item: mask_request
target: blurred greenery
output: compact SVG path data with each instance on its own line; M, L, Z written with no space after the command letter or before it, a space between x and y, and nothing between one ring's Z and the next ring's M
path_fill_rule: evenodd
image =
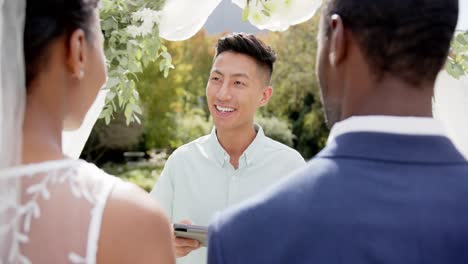
M109 162L102 165L102 169L108 173L117 176L123 180L131 182L139 186L145 190L149 192L151 191L163 169L165 163L167 159L168 155L165 151L149 151L148 154L149 158L144 160L132 161L128 161L124 163L117 163Z
M122 164L108 163L103 165L102 169L108 173L117 176L123 180L131 182L139 186L145 190L150 192L157 180L164 166L158 166L144 163L140 164Z
M267 117L275 117L288 121L290 125L292 134L294 135L292 146L302 154L304 158L309 159L321 150L325 145L329 131L325 123L320 100L320 95L318 83L315 72L315 63L317 48L316 37L318 33L319 16L315 15L310 21L295 26L284 32L268 34L264 39L268 43L276 50L278 59L274 69L273 82L274 94L266 108L262 109L261 113Z
M260 125L263 129L265 134L269 137L286 145L293 147L293 142L296 137L291 130L291 126L288 121L284 119L280 119L274 116L270 117L266 117L259 115L255 118L255 122Z
M156 63L150 63L138 77L139 81L138 86L143 107L143 122L145 138L145 144L146 149L157 148L167 148L174 149L208 132L211 128L208 111L205 101L205 88L211 67L216 37L209 37L202 31L185 42L168 42L168 48L173 55L173 62L177 66L166 79L159 70Z
M468 32L458 32L453 41L448 59L446 66L446 69L449 74L458 79L463 76L468 74Z

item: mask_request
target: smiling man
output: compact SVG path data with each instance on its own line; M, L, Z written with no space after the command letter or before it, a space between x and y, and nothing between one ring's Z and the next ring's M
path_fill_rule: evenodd
M273 93L273 89L270 84L274 63L276 59L274 52L254 36L236 32L218 40L215 57L206 90L207 101L215 126L210 134L202 137L179 148L170 156L162 173L151 194L164 208L173 222L193 223L199 225L208 225L214 213L244 200L258 193L289 173L305 164L304 160L298 152L265 136L261 127L254 123L254 117L257 110L267 104ZM174 244L179 263L206 263L206 248L201 248L197 241L188 239L176 238Z
M468 263L468 162L452 143L442 123L431 117L435 81L446 61L458 16L458 0L325 0L323 4L318 40L317 73L326 120L332 129L326 147L303 168L269 190L241 205L217 215L210 227L208 264L303 264L316 263L337 264L346 263L425 264Z

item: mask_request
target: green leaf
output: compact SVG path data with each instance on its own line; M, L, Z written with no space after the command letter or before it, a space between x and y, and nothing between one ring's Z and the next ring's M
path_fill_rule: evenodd
M268 17L271 15L269 11L265 9L261 9L263 10L261 11L263 15L267 16Z
M125 108L125 109L124 113L127 120L130 119L133 113L132 107L131 105L127 105Z
M468 45L468 34L458 34L455 39L458 42L463 45Z
M107 81L106 86L106 88L110 89L119 84L119 79L114 77L110 77Z
M106 99L110 101L111 101L115 98L116 94L113 92L111 91L107 93Z
M141 121L139 117L137 116L139 115L134 114L133 117L138 124L141 124Z
M449 61L446 66L446 69L449 74L453 77L457 79L458 79L465 74L465 72L462 66L458 64L453 62L454 61Z
M250 10L250 6L247 5L244 9L242 15L242 19L245 23L247 21L249 16Z
M162 52L161 55L164 59L168 61L172 61L172 57L171 56L168 52Z
M142 114L142 110L139 105L135 104L133 104L132 107L133 108L133 112L134 112L141 115Z
M117 23L111 18L109 18L107 19L102 21L101 25L102 29L102 30L106 31L110 31L110 30L115 28L117 27Z

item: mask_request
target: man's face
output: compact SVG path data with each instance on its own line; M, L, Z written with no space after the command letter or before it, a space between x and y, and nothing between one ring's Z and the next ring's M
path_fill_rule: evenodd
M316 72L320 87L321 93L321 99L324 109L325 117L327 125L330 129L336 122L340 121L342 110L341 96L339 96L339 84L335 80L341 77L335 75L338 72L333 69L330 63L330 40L325 31L325 26L326 20L322 17L320 24L319 32L317 40L318 42L318 46L316 62Z
M227 51L218 55L213 64L206 90L208 106L215 125L218 130L230 130L248 127L252 126L255 113L258 108L266 104L271 96L272 88L266 85L266 73L261 69L253 58L243 54Z

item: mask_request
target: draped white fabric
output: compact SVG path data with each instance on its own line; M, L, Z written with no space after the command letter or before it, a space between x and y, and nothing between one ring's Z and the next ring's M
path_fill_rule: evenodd
M160 36L167 40L175 41L187 39L194 35L202 28L209 16L222 0L199 0L195 1L191 0L166 0L166 2L161 13L159 28Z
M271 0L266 3L270 11L269 15L264 14L262 11L264 7L260 4L255 4L255 0L251 5L248 20L254 25L260 29L265 29L273 31L282 31L286 30L291 26L307 21L313 16L320 7L322 3L322 0L293 0L289 1L281 0ZM242 8L244 8L246 4L247 0L232 0L232 2Z
M22 138L22 129L25 101L24 61L23 50L23 39L25 8L25 0L0 0L0 263L13 263L12 259L16 260L18 250L12 242L16 240L19 228L15 223L17 217L16 210L20 202L20 183L19 179L5 177L1 171L6 168L19 164L21 160Z
M175 41L188 39L200 30L210 15L222 0L200 0L196 1L186 0L167 0L161 13L159 29L161 37L167 40ZM260 29L266 29L274 31L281 31L286 30L289 26L298 24L310 19L321 6L323 0L292 0L288 1L282 0L269 0L266 4L271 13L269 17L262 12L263 6L255 1L252 1L248 18L249 21ZM232 2L242 8L246 5L247 0L232 0Z
M89 137L94 126L105 104L105 100L108 90L101 90L92 106L89 110L81 126L78 130L72 131L64 131L62 134L62 144L63 152L69 157L73 159L78 159L84 147L86 142Z
M450 76L447 72L443 71L439 75L438 79L436 83L434 105L434 113L435 117L443 122L446 127L448 133L460 151L468 158L468 76L463 77L459 80L456 79Z
M24 112L25 98L24 61L23 50L17 47L23 47L23 39L25 8L25 0L0 0L1 15L0 20L0 83L1 87L0 102L0 169L17 164L20 161L22 144L21 143L22 138L17 136L22 134L22 124Z

